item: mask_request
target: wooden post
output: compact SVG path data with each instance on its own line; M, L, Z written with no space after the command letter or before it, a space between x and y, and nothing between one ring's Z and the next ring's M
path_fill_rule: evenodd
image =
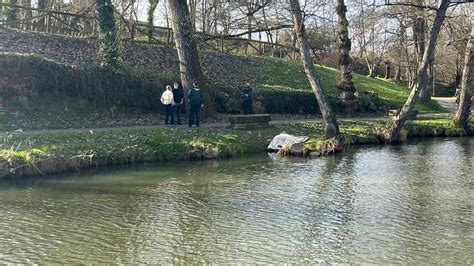
M46 19L46 28L45 32L48 33L50 32L50 27L51 19L50 12L47 12Z
M221 37L221 52L224 53L224 39L225 38Z
M167 33L167 41L168 45L170 45L172 41L171 34L172 36L172 29L170 28L168 28Z

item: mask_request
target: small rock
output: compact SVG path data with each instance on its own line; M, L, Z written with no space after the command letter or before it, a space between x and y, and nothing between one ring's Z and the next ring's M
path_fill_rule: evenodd
M309 156L312 157L320 157L321 155L321 153L317 151L313 151L309 153Z
M296 143L291 146L290 153L295 156L303 156L304 154L304 143Z

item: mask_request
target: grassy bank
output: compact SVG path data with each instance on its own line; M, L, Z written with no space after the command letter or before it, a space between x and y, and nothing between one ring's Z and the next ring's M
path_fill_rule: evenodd
M3 142L0 146L0 177L13 177L46 175L86 168L106 165L158 161L198 160L237 156L265 151L268 144L274 136L282 132L297 135L306 135L317 140L322 140L323 127L321 123L313 122L270 126L264 129L240 130L217 128L203 128L197 129L175 128L111 131L100 132L29 134L18 133L2 135ZM342 131L348 145L368 144L380 143L378 135L381 129L385 128L385 121L355 121L341 123ZM463 136L468 134L463 130L452 126L449 120L441 119L437 120L424 120L407 123L406 132L408 137Z
M4 130L27 129L42 129L136 125L151 125L159 121L153 116L162 111L159 99L164 86L178 78L177 61L174 50L155 46L156 54L168 59L156 58L162 64L155 69L135 63L126 66L126 73L119 74L109 73L94 65L74 66L58 62L44 55L17 53L0 53L0 64L4 66L0 71L0 90L5 112L0 119L0 128ZM241 110L239 89L245 81L249 81L255 85L256 105L254 109L258 112L288 114L318 114L319 109L300 62L277 58L232 55L226 54L203 52L203 68L212 89L218 92L215 101L218 111L225 113L235 113ZM354 74L354 82L359 92L372 92L379 96L375 99L363 97L356 114L385 114L387 109L395 109L401 107L409 95L409 91L402 86L391 81ZM338 104L338 91L336 84L339 78L339 70L318 65L316 68L324 88L335 111L342 114ZM419 101L416 107L419 111L428 113L445 112L435 101ZM138 58L145 55L153 58L154 53L148 51L150 47L142 47L134 56ZM138 124L132 121L143 121Z

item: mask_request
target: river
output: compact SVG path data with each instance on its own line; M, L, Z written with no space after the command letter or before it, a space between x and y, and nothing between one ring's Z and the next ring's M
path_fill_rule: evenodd
M397 146L374 146L353 148L335 156L314 159L282 158L265 154L228 160L163 164L101 169L69 175L43 178L0 181L0 263L200 263L360 263L459 264L474 263L474 138L459 138L416 142Z

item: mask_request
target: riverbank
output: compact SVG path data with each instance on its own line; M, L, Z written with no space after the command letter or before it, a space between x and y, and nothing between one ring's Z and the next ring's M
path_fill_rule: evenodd
M224 128L167 128L133 129L105 131L42 133L5 133L1 136L3 140L0 146L0 177L18 177L50 175L87 168L101 166L149 162L199 160L225 158L263 152L273 137L279 133L284 132L295 135L305 135L318 140L322 140L323 132L323 126L321 122L302 122L300 123L275 124L265 128L260 128L239 130ZM383 143L379 137L380 133L386 125L386 121L378 121L358 120L358 121L341 121L341 131L344 136L346 145L358 145ZM407 124L405 134L407 138L424 137L452 137L472 135L472 131L468 132L452 126L449 119L411 121Z

